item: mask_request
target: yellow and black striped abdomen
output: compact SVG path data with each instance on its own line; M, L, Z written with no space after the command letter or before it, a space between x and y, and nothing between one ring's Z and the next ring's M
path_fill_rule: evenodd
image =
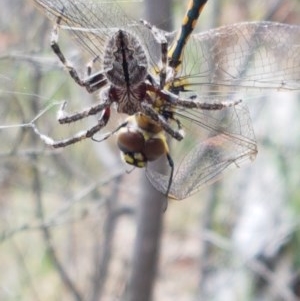
M181 28L174 42L171 46L168 53L169 66L176 68L181 64L181 60L182 52L187 41L191 33L195 27L199 16L203 8L207 1L208 0L190 0L187 11L183 19Z

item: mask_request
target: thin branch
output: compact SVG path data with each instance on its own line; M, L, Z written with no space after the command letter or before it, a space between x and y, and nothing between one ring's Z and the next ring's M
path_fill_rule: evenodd
M110 263L112 259L113 249L113 242L115 234L116 224L120 216L118 213L118 201L120 189L120 183L123 179L121 177L117 177L113 183L112 188L112 193L106 203L106 211L107 215L103 230L104 234L104 239L102 243L101 241L102 252L100 252L97 243L95 246L96 252L95 257L92 258L95 266L93 281L92 294L90 300L92 301L96 301L100 300L103 295L106 282L108 278Z
M50 228L46 227L42 227L41 231L46 247L48 254L62 281L69 291L73 296L74 300L79 301L84 301L68 274L59 260L52 242ZM39 168L38 156L33 155L31 160L35 162L35 164L32 164L32 172L33 176L32 181L32 190L34 194L37 212L36 213L38 217L43 223L45 218L44 207L43 202L41 177L40 173ZM40 94L41 90L41 82L42 76L41 71L39 66L33 64L33 88L34 94ZM39 34L41 41L48 30L45 22L44 22ZM32 101L32 110L36 116L40 116L38 113L39 109L36 101ZM32 141L32 145L36 145L37 141L38 141L37 137L32 136L31 141ZM42 41L40 43L42 46Z

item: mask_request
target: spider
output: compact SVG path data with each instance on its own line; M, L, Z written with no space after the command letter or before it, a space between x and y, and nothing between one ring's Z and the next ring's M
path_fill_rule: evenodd
M99 90L100 102L80 112L71 114L65 113L66 101L60 108L57 116L60 124L72 123L89 116L101 113L96 125L73 136L65 139L56 141L49 137L41 134L36 130L42 140L47 144L55 148L65 147L88 138L98 141L93 137L109 122L111 105L115 102L118 112L130 115L127 119L113 131L105 136L100 141L107 139L113 134L118 132L117 142L124 162L137 167L146 167L147 162L156 160L163 155L166 155L168 163L171 169L166 195L168 195L172 181L174 169L174 164L170 155L165 132L173 138L179 141L184 138L184 133L181 127L180 121L175 118L173 113L178 107L191 109L210 110L218 110L238 104L241 101L210 103L205 103L193 97L187 99L181 98L177 95L182 87L171 89L165 87L171 87L175 72L175 68L171 67L168 61L169 46L164 32L145 21L141 21L141 25L151 32L161 51L161 61L158 76L153 76L150 71L147 54L142 44L134 34L127 30L119 29L114 32L107 41L103 57L96 56L87 66L86 78L82 79L76 70L63 54L58 43L60 27L62 16L58 16L51 35L51 48L77 84L83 87L90 93ZM93 72L93 65L100 58L103 62L103 70ZM173 129L171 121L177 123L177 128Z

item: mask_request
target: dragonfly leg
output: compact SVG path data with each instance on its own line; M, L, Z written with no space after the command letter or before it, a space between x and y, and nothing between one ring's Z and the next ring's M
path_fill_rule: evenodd
M126 121L124 122L117 127L117 128L112 131L108 133L107 133L101 137L100 138L96 138L92 137L92 140L96 142L101 142L108 139L109 138L116 133L122 128L127 127L128 123L128 121Z
M169 153L166 153L168 162L169 165L171 170L168 184L166 194L166 196L168 196L170 191L173 179L174 171L174 162L172 158Z

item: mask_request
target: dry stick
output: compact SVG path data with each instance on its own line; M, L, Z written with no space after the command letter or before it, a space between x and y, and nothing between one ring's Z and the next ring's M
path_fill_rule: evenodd
M152 294L157 272L161 236L163 224L163 210L165 202L161 194L152 187L148 181L143 184L144 193L142 197L137 219L137 233L135 242L132 266L132 271L128 287L127 295L125 299L127 301L148 301L152 300Z
M158 263L160 244L163 225L163 214L166 203L166 197L154 189L146 179L144 175L144 171L142 171L143 178L140 207L138 211L137 222L137 231L134 249L132 268L131 274L126 292L126 297L124 298L128 301L150 301L152 297L155 279L156 279ZM152 0L146 0L144 5L148 8L145 10L147 14L144 19L155 25L166 25L166 23L171 21L170 5L170 1ZM160 24L154 23L157 12L161 12L164 17L159 20ZM162 12L162 8L166 8L166 11ZM167 30L171 28L164 28ZM166 22L162 23L162 20Z
M113 244L117 223L121 215L119 211L119 204L118 200L120 196L120 190L119 188L122 181L122 175L115 178L112 184L111 193L106 203L106 220L104 226L104 240L100 244L100 248L99 248L99 244L95 244L95 254L92 258L95 267L94 274L92 280L92 290L90 301L96 301L101 300L104 294L106 281L109 279L109 272L110 264L113 258ZM121 214L128 214L129 211L125 212L125 211ZM102 249L101 251L98 249Z

